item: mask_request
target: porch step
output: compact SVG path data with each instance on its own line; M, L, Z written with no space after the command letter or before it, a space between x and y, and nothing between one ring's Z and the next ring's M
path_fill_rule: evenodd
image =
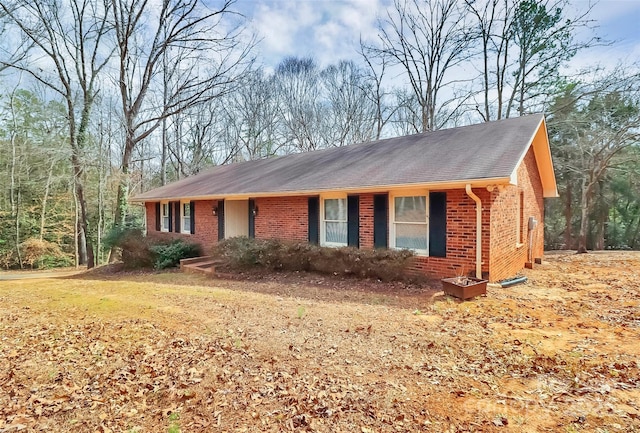
M222 260L216 259L210 256L203 256L200 257L185 259L180 260L180 268L182 272L191 273L202 273L211 275L215 275L215 270L216 266L224 263Z

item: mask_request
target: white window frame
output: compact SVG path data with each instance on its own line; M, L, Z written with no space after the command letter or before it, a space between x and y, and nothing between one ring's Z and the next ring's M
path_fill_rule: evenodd
M190 201L180 201L180 228L181 228L180 232L183 234L191 234L191 215L192 211L191 208ZM185 205L189 207L189 216L185 216ZM185 229L185 222L188 221L187 227Z
M336 248L348 246L348 235L347 239L344 243L336 242L326 242L326 222L343 222L348 225L348 200L346 194L331 194L329 195L324 195L320 197L320 245L328 247L336 247ZM330 200L332 199L339 199L344 200L345 204L346 214L346 218L344 221L340 220L325 220L325 200Z
M167 201L161 201L160 204L160 227L162 232L169 232L170 218L170 213L169 209L170 203ZM167 223L165 226L165 217L167 219ZM167 213L165 215L165 205Z
M422 224L425 226L426 242L426 249L411 249L417 256L429 256L429 190L410 190L406 191L391 193L389 195L389 246L393 249L405 249L396 247L396 224ZM425 210L426 219L424 223L410 223L402 222L396 223L395 218L395 199L402 197L413 197L416 196L424 196L426 209Z

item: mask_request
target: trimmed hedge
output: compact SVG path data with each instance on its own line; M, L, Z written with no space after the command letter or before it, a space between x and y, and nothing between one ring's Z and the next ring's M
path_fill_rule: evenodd
M225 260L231 269L248 269L256 267L272 270L299 271L310 271L326 274L352 276L363 278L373 278L385 281L398 280L404 280L410 277L407 272L413 261L414 253L408 250L370 249L358 249L353 247L331 248L317 246L304 242L294 242L275 239L258 240L245 237L236 237L219 242L214 248L213 255L218 258Z

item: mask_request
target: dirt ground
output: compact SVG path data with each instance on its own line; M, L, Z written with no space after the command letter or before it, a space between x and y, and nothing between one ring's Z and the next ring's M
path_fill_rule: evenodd
M640 252L610 252L582 254L559 252L547 254L544 264L525 272L529 282L508 288L489 287L487 295L464 303L443 295L437 282L424 287L330 278L307 274L253 274L222 280L178 273L117 273L101 270L55 279L0 281L0 432L27 431L110 432L268 432L291 431L351 432L640 432Z

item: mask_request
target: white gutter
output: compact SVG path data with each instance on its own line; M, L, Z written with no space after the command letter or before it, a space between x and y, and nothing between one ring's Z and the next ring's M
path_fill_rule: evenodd
M482 204L480 198L474 194L471 188L471 184L466 184L465 189L468 196L473 199L476 204L476 278L482 279Z

